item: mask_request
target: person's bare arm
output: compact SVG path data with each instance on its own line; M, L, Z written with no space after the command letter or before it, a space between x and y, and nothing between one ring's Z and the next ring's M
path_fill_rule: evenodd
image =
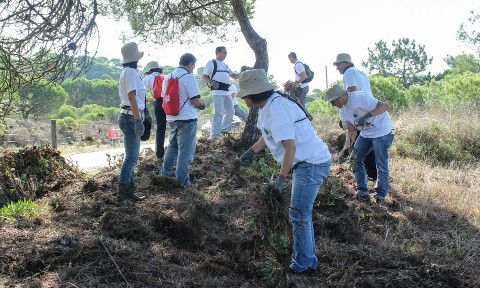
M133 90L128 93L128 97L130 102L131 109L133 113L134 119L138 119L142 118L140 116L138 104L136 100L136 90Z
M307 77L306 73L307 72L303 71L300 73L300 77L299 80L295 81L295 83L299 84L303 83L303 82Z
M351 86L347 88L348 93L349 92L352 92L357 91L357 86Z
M356 137L358 132L356 128L349 122L347 120L347 135L344 146L344 149L352 148L354 145Z
M266 144L264 140L263 136L253 145L252 145L250 149L252 149L256 154L262 151L266 148Z
M211 79L210 78L208 75L202 75L202 79L208 84L210 84Z
M282 160L281 166L280 173L283 177L286 177L291 169L294 158L295 157L296 147L293 139L287 139L289 140L284 140L283 139L282 144L285 150L284 156Z
M385 112L390 109L391 106L387 103L379 100L375 108L371 111L370 112L372 116L376 116L381 114Z
M204 104L203 100L202 100L199 97L191 99L191 102L194 107L198 109L199 108L200 108L205 105Z

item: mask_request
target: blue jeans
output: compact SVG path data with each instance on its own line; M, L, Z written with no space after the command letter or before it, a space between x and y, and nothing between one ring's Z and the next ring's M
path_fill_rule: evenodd
M375 159L377 170L377 184L375 190L375 198L384 199L386 197L389 185L388 151L389 148L392 144L394 137L394 133L388 133L390 134L375 138L365 138L359 135L354 146L354 152L356 155L356 164L353 171L356 180L357 188L357 194L360 196L369 196L368 190L365 166L364 161L367 155L373 150L375 155Z
M212 97L214 108L214 112L212 124L212 133L211 137L215 139L219 137L221 131L228 132L232 123L234 114L234 110L231 95L212 95ZM223 114L225 110L225 115Z
M134 118L132 115L128 115L120 113L118 117L118 124L120 128L124 135L124 140L125 154L123 163L121 169L119 179L119 183L124 184L129 184L133 180L134 176L134 170L136 163L139 159L139 155L141 136L135 134L134 129Z
M157 98L154 102L154 111L157 125L156 134L156 147L155 149L157 158L160 159L164 156L164 146L166 126L166 115L162 107L163 98Z
M312 164L305 162L300 163L293 169L291 199L289 216L292 224L293 238L293 249L292 262L289 267L296 272L301 272L309 268L316 269L318 260L315 254L316 250L314 236L314 231L312 221L312 212L314 201L317 195L319 187L321 186L325 178L327 178L330 170L331 160L327 162L318 164Z
M170 132L170 140L164 159L160 173L171 177L173 171L173 167L176 160L176 179L188 186L191 185L189 173L189 166L193 160L196 147L196 134L197 122L195 118L195 121L187 122L177 121L169 122Z

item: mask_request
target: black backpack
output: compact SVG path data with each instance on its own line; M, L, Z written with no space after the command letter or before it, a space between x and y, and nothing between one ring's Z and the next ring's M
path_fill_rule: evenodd
M313 116L308 112L304 106L300 103L298 101L296 98L289 95L281 92L279 91L275 91L276 93L292 102L294 102L305 114L306 117L296 121L294 122L298 122L307 119L311 121L313 120Z
M302 63L305 69L305 74L306 72L307 78L301 83L308 83L312 81L314 77L314 73L309 67L307 64L300 62L296 62L298 63ZM301 74L297 73L295 67L294 68L296 74L300 75Z

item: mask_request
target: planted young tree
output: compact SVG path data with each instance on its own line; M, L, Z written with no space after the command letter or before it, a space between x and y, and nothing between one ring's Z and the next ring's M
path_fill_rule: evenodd
M422 84L429 79L430 75L425 73L427 70L427 66L431 64L434 58L428 56L425 50L425 46L417 45L415 40L411 40L408 38L402 38L392 42L392 49L388 48L386 42L381 40L375 44L375 49L369 49L369 56L367 60L362 62L362 66L368 69L370 73L378 74L384 77L388 77L392 76L398 78L401 84L406 88L414 84Z
M15 0L0 1L0 56L0 106L0 119L3 119L14 110L14 96L20 87L26 83L33 85L46 79L61 82L67 74L75 76L90 66L90 57L75 57L87 53L87 47L90 41L97 31L95 20L98 13L98 7L97 0L73 0L69 1L57 0L39 0L35 1Z
M81 108L85 103L86 105L88 97L92 94L93 90L93 82L83 77L79 78L70 78L63 82L62 85L65 90L69 96L67 103L77 108Z
M15 103L18 110L24 119L28 119L30 115L34 115L35 119L43 115L47 115L53 112L58 111L61 106L65 104L65 102L68 98L68 95L62 87L58 84L42 80L35 84L27 83L21 86L18 91L18 97L15 97Z
M184 44L191 43L199 33L223 40L227 39L227 28L235 24L239 25L245 38L255 55L255 60L254 68L268 70L269 63L266 40L256 33L249 21L253 14L255 0L236 0L222 1L202 0L192 1L184 0L174 1L152 0L107 0L103 10L117 18L127 18L136 36L141 37L146 41L154 41L158 44L177 42ZM260 137L260 133L256 127L257 115L257 108L252 108L241 139L249 143L253 143Z

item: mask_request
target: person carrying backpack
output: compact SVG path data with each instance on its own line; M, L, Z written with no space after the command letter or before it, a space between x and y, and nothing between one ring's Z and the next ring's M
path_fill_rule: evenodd
M230 83L230 77L234 79L238 79L239 74L234 73L223 61L224 61L227 55L226 47L221 46L216 48L216 59L211 60L206 64L202 74L202 78L211 89L212 100L214 107L214 112L212 122L212 130L211 139L218 139L222 128L228 132L232 122L234 114L234 110L231 95L229 91Z
M193 160L196 147L197 113L198 109L202 110L206 108L201 98L196 79L193 74L196 62L196 58L191 53L186 53L181 56L178 67L164 79L162 90L163 102L162 106L166 114L167 121L169 122L170 135L169 144L159 173L164 175L171 176L176 161L176 179L187 186L191 186L189 171L189 166Z
M307 100L306 96L309 91L309 87L308 83L313 79L313 72L309 69L308 65L298 61L297 56L295 52L290 52L288 55L289 60L294 66L295 80L295 84L298 84L301 90L300 91L299 101L305 108L306 100Z
M162 75L163 69L159 65L157 61L152 61L146 64L145 71L146 76L143 80L145 86L147 90L152 92L154 101L154 112L156 120L157 125L156 134L156 147L155 149L157 158L159 159L163 158L164 154L164 146L166 126L166 116L165 112L162 107L163 98L161 98L163 82L165 77L166 76ZM147 102L149 99L147 97Z

